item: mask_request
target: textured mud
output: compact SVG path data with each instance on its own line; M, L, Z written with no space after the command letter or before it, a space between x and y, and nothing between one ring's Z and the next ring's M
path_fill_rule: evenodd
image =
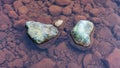
M0 0L0 68L120 68L120 0ZM26 33L25 22L29 20L39 21L41 22L54 24L54 21L59 20L57 19L61 19L64 20L64 24L60 27L59 28L60 33L59 37L56 38L58 39L54 39L46 44L44 45L49 46L45 49L39 49L34 42L30 39ZM86 19L91 21L95 24L95 29L93 35L93 43L87 48L81 47L76 47L76 45L73 41L70 36L70 32L73 27L76 23L78 21L83 19Z

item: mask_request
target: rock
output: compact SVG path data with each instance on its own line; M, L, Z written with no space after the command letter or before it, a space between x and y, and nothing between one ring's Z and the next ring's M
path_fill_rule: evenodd
M85 68L87 68L88 65L92 63L93 59L92 58L92 54L86 54L83 60L83 64Z
M69 7L65 7L65 9L64 7L62 11L64 15L71 15L72 13L72 9Z
M52 19L51 21L52 17L51 16L45 15L46 16L41 15L38 17L38 21L43 22L46 24L48 24L52 23Z
M21 15L17 18L22 19L29 20L28 16L26 15Z
M62 13L62 8L56 5L53 5L49 7L49 13L50 11L51 15L56 16L60 15L61 11Z
M27 22L23 19L19 19L21 20L15 20L14 22L14 26L13 24L14 28L15 28L19 30L24 30L25 22Z
M63 24L63 20L58 20L55 22L55 26L58 27L62 25Z
M13 5L15 9L15 11L17 11L19 7L23 6L23 3L20 1L15 1L13 4Z
M22 14L26 14L28 12L28 8L25 6L21 6L23 7L18 8L18 11L20 15Z
M89 4L93 3L93 0L81 0L81 4L85 5L89 3L91 3Z
M65 61L60 61L56 62L56 68L66 68L66 64Z
M16 12L14 11L9 11L8 15L10 15L8 16L15 19L19 17L18 16Z
M4 39L7 35L5 32L0 32L0 41Z
M98 0L94 0L94 3L98 5L99 4L101 6L106 3L107 0L100 0L102 1Z
M4 11L6 14L10 11L13 11L13 7L12 6L8 4L4 4L3 9L4 7Z
M100 41L102 42L99 42L98 46L94 49L98 49L97 50L101 55L105 57L109 55L113 50L115 48L109 43L104 41Z
M14 2L14 0L3 0L1 1L5 4L10 4Z
M82 9L80 4L75 4L73 7L73 12L77 14L79 14L84 10Z
M45 58L43 59L39 62L35 64L34 64L29 68L54 68L55 66L55 62L48 58Z
M113 37L111 32L109 28L105 27L100 28L98 31L97 29L98 32L96 34L96 38L102 39L109 40L108 38L112 38Z
M0 13L0 30L3 31L7 31L9 27L10 28L12 26L12 22L11 24L9 17L8 19L8 16L1 12Z
M119 68L120 66L120 49L115 48L113 52L106 58L110 66L110 68Z
M106 0L106 5L107 7L115 9L117 6L118 5L110 0Z
M98 24L102 22L102 19L96 17L92 17L94 18L91 18L91 22L92 21L96 24Z
M59 5L69 5L71 2L71 0L56 0L56 3Z
M71 32L72 37L75 42L76 43L83 46L89 46L91 42L91 37L90 36L94 28L94 24L91 22L87 20L80 20L75 26Z
M22 0L23 2L23 3L27 4L31 2L31 0Z
M23 65L24 61L21 59L17 59L13 61L9 63L8 62L8 66L12 68L13 67L17 67L21 68Z
M87 18L85 16L77 15L76 14L75 19L76 22L80 20L86 20Z
M82 68L82 66L77 65L79 64L73 63L69 63L67 68Z
M77 59L78 64L82 64L82 61L84 57L84 54L80 54Z
M67 51L67 47L65 42L61 42L61 44L60 42L56 48L55 47L54 53L57 57L57 58L61 60L65 60L66 58L66 53L69 54Z
M120 40L120 26L119 25L115 25L113 31L116 39L119 40Z
M92 5L90 4L86 4L85 9L83 9L87 12L88 12L92 9Z
M9 10L7 11L12 11L13 9L13 7L12 6L8 4L4 4L3 8Z
M28 32L27 32L30 37L37 43L40 44L54 37L58 34L58 29L52 25L50 24L45 24L38 22L33 21L29 21L27 22L26 23L26 27L28 28Z
M100 14L100 10L97 8L93 8L95 9L90 10L90 14L94 16L98 16Z
M119 21L120 23L120 16L114 13L111 14L109 14L105 19L107 22L108 20L108 26L111 27L112 27L117 24L120 25ZM115 22L115 23L114 24L114 22Z

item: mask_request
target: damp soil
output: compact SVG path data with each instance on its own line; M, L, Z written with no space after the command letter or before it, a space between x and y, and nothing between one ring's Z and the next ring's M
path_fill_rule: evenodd
M0 68L120 68L120 4L120 0L0 0ZM25 26L25 22L33 20L36 21L48 24L53 24L54 26L55 21L61 19L64 21L64 24L59 27L59 31L60 31L59 35L55 38L50 40L51 41L46 42L42 45L39 45L33 42L27 34L27 32ZM92 38L92 42L89 47L83 47L76 44L73 40L70 35L70 32L75 25L79 20L89 20L94 23L95 27Z

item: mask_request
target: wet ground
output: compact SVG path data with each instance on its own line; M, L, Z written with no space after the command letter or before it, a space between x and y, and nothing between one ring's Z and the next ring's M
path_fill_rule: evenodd
M0 68L120 68L120 0L0 0ZM54 24L54 21L59 20L57 19L61 19L64 20L64 24L60 27L59 28L60 33L58 37L47 42L39 48L37 46L28 36L26 33L25 22L31 20L37 21L45 23L49 23ZM70 33L71 30L76 23L77 21L85 19L89 20L93 22L95 26L95 29L92 37L93 42L90 46L86 48L81 46L77 46L73 41L71 38Z

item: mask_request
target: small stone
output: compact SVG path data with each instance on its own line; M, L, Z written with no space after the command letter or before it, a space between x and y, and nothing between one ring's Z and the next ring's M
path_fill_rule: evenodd
M84 67L87 68L87 65L91 64L92 60L93 62L92 54L87 54L84 56L83 63Z
M3 0L1 1L5 4L10 4L14 2L14 0Z
M71 0L56 0L56 3L59 5L69 5L71 2Z
M81 4L85 5L89 3L91 3L89 4L93 3L93 0L81 0Z
M5 32L0 32L0 41L4 39L7 35Z
M79 64L73 63L69 63L68 66L68 68L82 68L82 66L77 65Z
M90 14L94 16L98 16L100 12L101 11L97 8L93 8L95 9L90 10Z
M12 6L8 4L4 4L3 6L4 10L3 9L4 13L8 14L9 11L13 11L13 7Z
M57 36L58 32L58 29L52 25L50 24L45 24L38 22L33 21L30 21L26 22L26 27L28 28L28 32L27 32L30 37L38 44L40 44L56 36Z
M18 9L19 14L26 14L28 12L28 8L25 6L23 6L19 8Z
M23 2L23 3L27 4L31 2L31 0L22 0Z
M0 30L5 31L9 29L10 27L11 29L12 24L10 20L7 15L3 14L5 13L0 12Z
M115 25L113 29L114 34L116 39L119 40L120 40L120 26L119 25Z
M70 7L66 7L62 9L64 10L62 11L64 15L68 15L72 14L72 11Z
M15 11L17 11L19 7L23 6L23 3L20 1L15 1L13 4L13 5L15 9Z
M110 66L109 68L119 68L120 66L120 49L116 48L115 48L113 52L106 58Z
M84 20L88 19L84 16L78 15L77 15L75 17L75 21Z
M21 20L15 20L14 22L14 26L13 24L14 28L15 28L19 30L24 30L25 22L27 22L23 19L19 19Z
M91 8L93 9L89 9L91 10L89 11L92 16L97 17L101 15L102 14L104 14L105 10L106 12L105 8ZM114 13L112 10L113 9L107 9L108 11Z
M81 4L75 4L73 7L73 13L78 14L80 14L83 10L80 5Z
M58 27L62 25L63 24L63 20L58 20L55 22L55 26Z
M10 15L8 16L15 19L19 17L18 16L16 12L14 11L9 11L8 15Z
M90 4L86 4L85 8L83 9L87 12L88 12L92 9L92 5Z
M7 10L8 11L12 11L13 10L12 6L8 4L4 4L3 8Z
M37 21L44 22L46 24L48 24L52 23L52 19L51 21L52 17L47 15L45 16L41 15L39 16Z
M56 16L60 15L61 11L62 13L62 8L56 5L53 5L49 7L49 13L50 11L51 15Z
M54 68L55 66L55 62L52 60L48 58L45 58L43 59L39 62L35 64L34 64L29 68Z
M83 46L89 46L91 42L91 37L90 36L94 28L94 24L91 22L87 20L80 20L75 26L71 32L71 34L73 38L73 39L75 42L76 43Z

